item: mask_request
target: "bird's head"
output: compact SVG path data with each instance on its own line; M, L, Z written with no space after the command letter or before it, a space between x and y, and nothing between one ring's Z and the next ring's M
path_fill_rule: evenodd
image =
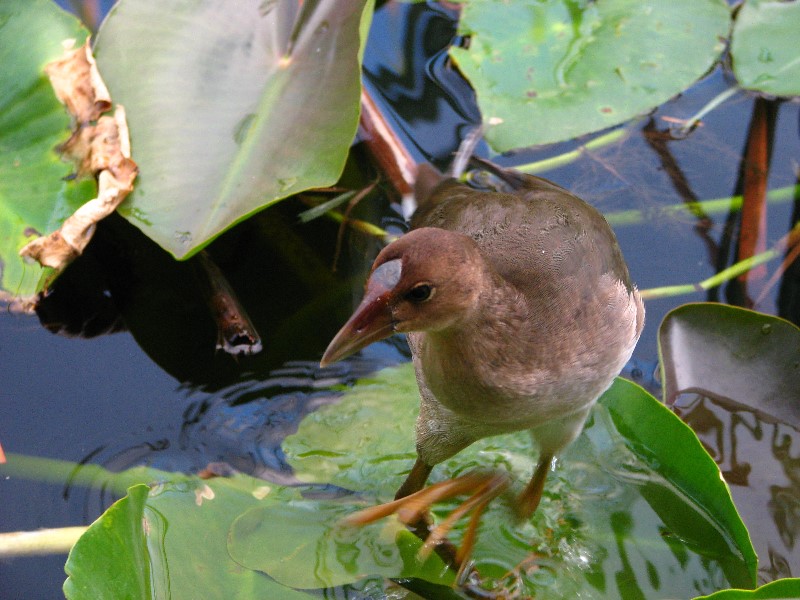
M330 343L321 360L322 366L336 362L374 342L398 332L425 331L440 331L468 319L474 312L487 276L487 267L474 241L461 234L437 228L420 228L410 232L383 249L373 264L362 302Z

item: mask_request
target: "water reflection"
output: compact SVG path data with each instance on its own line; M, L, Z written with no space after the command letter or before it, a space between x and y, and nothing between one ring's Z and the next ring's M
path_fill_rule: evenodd
M762 584L781 577L797 576L798 571L790 565L800 565L800 546L797 541L800 530L800 430L796 427L770 418L736 404L704 395L684 393L678 396L674 409L698 434L703 444L719 465L725 479L730 484L733 498L749 530L760 560L759 579Z

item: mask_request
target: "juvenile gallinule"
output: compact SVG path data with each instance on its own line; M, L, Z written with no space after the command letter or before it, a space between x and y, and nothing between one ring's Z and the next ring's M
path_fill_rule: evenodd
M612 382L631 355L644 325L644 308L611 228L598 211L566 190L546 180L503 169L482 161L481 167L499 179L505 191L479 191L453 179L442 181L412 216L412 230L383 249L374 262L363 301L329 345L320 363L331 364L378 340L399 332L407 332L422 400L416 427L417 459L393 502L361 513L363 522L394 512L417 525L432 502L467 491L476 491L452 516L477 508L476 515L505 485L503 477L468 475L423 489L433 467L481 438L527 429L540 449L538 465L515 507L522 518L536 511L553 458L577 437L593 404ZM459 558L469 552L477 521L472 521ZM451 522L432 532L429 544L440 541Z

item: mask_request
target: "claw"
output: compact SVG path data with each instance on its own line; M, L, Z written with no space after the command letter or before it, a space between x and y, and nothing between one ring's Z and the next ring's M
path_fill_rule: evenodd
M458 569L457 579L464 575L464 570L475 544L480 518L486 506L509 486L510 480L508 474L494 473L487 474L472 473L435 484L409 495L387 503L362 510L345 518L343 522L350 525L364 525L393 514L402 522L413 527L418 536L428 534L418 554L418 559L423 562L433 551L446 542L445 538L458 520L471 513L470 520L461 545L451 560ZM440 501L450 499L468 493L472 494L429 533L427 527L420 527L429 511L431 506Z

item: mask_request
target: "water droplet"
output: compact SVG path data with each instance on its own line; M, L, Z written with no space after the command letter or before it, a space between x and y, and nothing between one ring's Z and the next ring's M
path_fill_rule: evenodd
M147 225L152 225L152 223L147 216L147 213L138 207L135 207L130 210L130 216L143 223Z
M294 186L297 182L297 178L293 177L289 178L278 179L278 183L280 187L279 190L282 194L286 192Z
M318 27L315 32L316 35L323 35L328 32L329 28L330 30L330 25L328 21L323 21Z
M762 47L760 50L757 58L759 62L766 63L773 62L773 57L771 52L768 48Z
M192 236L191 232L187 231L176 231L174 235L174 239L180 244L186 246L190 245L192 241Z
M764 335L768 335L772 332L772 328L771 324L763 324L761 328L761 333Z
M259 6L258 10L261 17L265 17L272 11L276 4L278 0L263 0Z
M253 122L256 116L254 113L249 113L238 122L233 131L233 139L237 145L241 145L246 137Z

